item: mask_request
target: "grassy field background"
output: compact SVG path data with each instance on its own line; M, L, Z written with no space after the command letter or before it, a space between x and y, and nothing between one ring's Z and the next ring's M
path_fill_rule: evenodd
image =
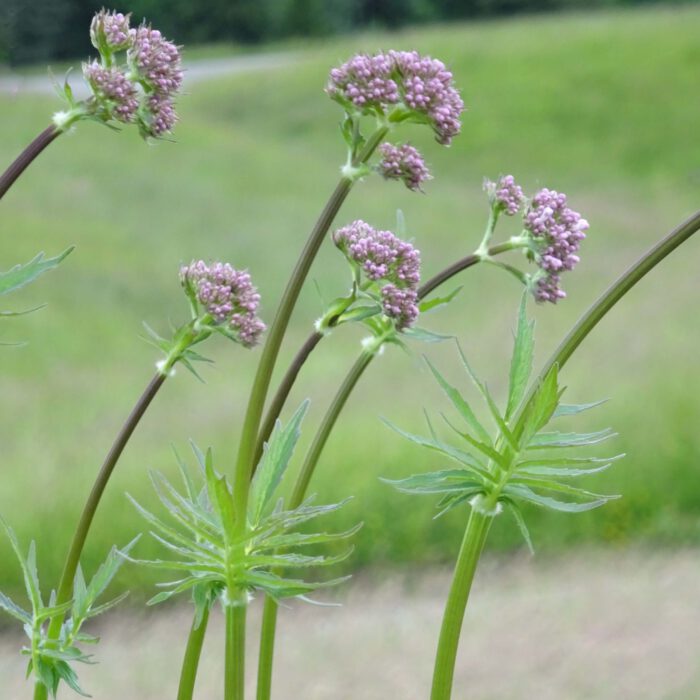
M423 129L408 135L425 153L435 175L424 197L372 177L358 186L338 218L339 225L358 217L391 228L399 207L422 254L426 276L476 247L487 216L481 178L511 171L529 189L547 185L565 191L592 224L579 269L566 282L569 298L559 306L536 308L538 361L542 362L578 316L629 263L699 206L700 158L698 89L700 9L691 7L532 18L349 37L305 48L284 68L198 84L181 100L177 142L145 146L131 129L119 135L88 123L53 144L2 202L2 267L75 244L78 248L62 267L12 301L21 307L48 300L47 310L3 324L2 340L27 339L27 348L2 348L0 444L2 448L0 511L24 541L39 539L39 562L47 586L55 581L74 525L95 472L120 425L152 373L156 354L138 338L142 319L161 331L188 312L177 279L178 264L194 257L220 258L250 269L263 295L263 315L269 319L296 255L336 179L344 154L338 130L339 110L322 92L328 69L358 50L413 47L444 59L453 69L467 105L463 133L449 150L439 147ZM660 547L697 545L700 540L700 327L697 317L700 240L692 240L634 290L585 343L563 373L570 401L613 398L575 427L613 427L621 433L612 447L628 457L589 486L625 497L591 514L568 516L526 511L539 552L554 553L583 542L618 547L633 543ZM453 558L467 511L432 521L434 502L400 495L378 481L379 476L397 477L440 465L381 426L380 415L417 432L423 428L422 407L436 414L448 406L419 361L424 351L455 381L467 386L457 367L454 345L417 347L414 358L392 348L372 366L350 402L322 460L312 488L325 500L355 496L334 524L365 521L350 567L424 564ZM185 452L188 438L214 449L219 471L230 471L257 354L213 340L206 349L217 361L203 386L184 372L166 384L126 451L100 509L85 554L86 569L92 569L113 543L123 544L143 527L124 498L125 490L151 504L148 468L175 473L170 444ZM455 333L480 373L502 397L519 290L516 282L488 266L464 273L459 301L429 320L433 329ZM313 400L302 445L307 444L331 396L359 348L360 331L342 328L318 349L313 366L304 370L290 408L307 396ZM61 106L51 98L0 95L0 162L8 163ZM329 298L341 292L345 264L328 244L311 273ZM310 284L295 315L281 366L307 334L320 306ZM0 540L0 588L11 594L21 585L5 539ZM493 528L492 548L522 547L513 524L505 518ZM130 567L121 580L142 592L153 581L149 573ZM154 549L144 540L140 553Z

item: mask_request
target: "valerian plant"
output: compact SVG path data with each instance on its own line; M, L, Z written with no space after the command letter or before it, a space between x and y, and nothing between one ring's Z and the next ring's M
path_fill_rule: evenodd
M86 621L121 602L125 592L105 604L100 601L120 565L136 564L170 572L177 578L160 583L152 605L184 594L194 607L177 692L177 700L192 700L209 617L219 602L225 618L224 700L245 699L247 609L255 595L264 597L256 696L260 700L270 699L279 600L300 597L346 580L316 571L345 560L353 550L345 542L359 531L329 532L312 527L318 517L335 512L342 504L319 505L306 494L328 439L348 399L370 364L393 345L412 352L415 342L438 342L450 337L427 329L422 317L459 300L460 286L442 290L456 275L483 262L505 271L523 286L507 398L499 404L462 355L463 367L486 406L481 412L428 359L428 366L455 410L437 430L429 419L426 437L395 429L442 460L437 471L405 476L392 484L402 492L438 496L438 514L458 510L465 513L465 532L445 610L436 658L431 700L451 697L455 658L471 584L492 521L503 511L510 511L530 548L532 544L521 508L523 503L574 513L595 508L615 497L592 492L579 484L586 476L603 471L621 455L605 457L570 452L612 439L613 432L565 433L549 426L560 416L578 413L594 406L563 404L559 375L571 355L606 313L655 266L700 228L700 212L679 226L621 276L581 318L532 382L534 327L527 314L527 301L555 304L565 298L564 276L576 267L589 224L562 193L546 187L529 194L508 174L484 182L486 198L484 234L470 255L460 255L422 282L420 249L399 212L395 233L361 219L333 223L357 182L400 181L411 192L424 192L433 176L419 150L402 137L406 123L429 129L439 145L447 146L460 134L464 104L451 72L441 61L409 50L356 55L330 72L325 91L341 108L340 135L345 154L339 165L339 179L302 249L268 328L258 315L260 296L248 271L223 262L195 260L179 269L190 315L167 331L146 326L148 340L162 353L154 375L125 420L96 475L69 546L61 577L45 604L39 583L34 544L25 556L10 526L4 527L20 563L30 604L28 610L0 594L0 607L24 626L35 700L58 695L62 683L82 694L74 663L93 661L85 647L98 641L82 629ZM88 584L79 563L97 509L124 448L165 381L182 365L200 379L198 364L209 362L201 346L216 334L248 350L262 344L235 456L193 448L197 467L194 473L178 458L182 482L178 487L156 471L151 478L164 513L153 513L131 498L135 511L164 551L161 559L137 559L136 542L112 551ZM146 140L169 137L177 121L175 103L184 75L179 48L147 24L132 27L130 15L101 9L92 21L90 36L98 55L82 65L90 96L76 101L67 80L59 92L67 104L0 178L1 198L47 145L81 121L93 121L115 129L133 125ZM292 464L307 401L284 424L280 418L299 374L321 341L353 323L366 331L358 355L327 408L289 487L282 486ZM318 252L328 237L349 265L347 284L331 291L328 302L269 396L280 350L296 303ZM53 259L39 257L0 276L0 295L13 291L59 263L71 249Z

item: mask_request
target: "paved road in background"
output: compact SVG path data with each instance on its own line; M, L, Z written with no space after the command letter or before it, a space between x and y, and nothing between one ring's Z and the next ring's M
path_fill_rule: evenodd
M298 60L297 54L291 53L276 53L255 55L239 56L217 59L204 59L192 61L185 64L185 86L219 77L248 72L282 67ZM54 94L54 88L51 77L47 74L42 74L26 76L11 73L0 75L0 93L9 94ZM87 95L87 91L79 70L73 72L70 82L76 96L81 98ZM57 79L62 80L63 75L56 75Z

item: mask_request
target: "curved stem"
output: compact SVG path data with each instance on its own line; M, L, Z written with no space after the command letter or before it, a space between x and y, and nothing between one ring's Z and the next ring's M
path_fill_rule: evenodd
M244 532L249 487L259 428L267 392L281 344L293 310L312 263L336 215L352 188L353 179L342 177L322 212L305 245L284 292L276 314L268 333L251 391L242 432L236 463L233 487L234 506L237 514L236 528L239 535ZM371 156L387 132L388 128L379 128L368 140L357 159L357 164L365 163Z
M309 356L316 346L323 338L324 334L314 331L308 337L295 356L283 378L268 408L258 436L253 462L254 468L258 463L263 453L263 446L270 436L276 421L280 415L289 394L295 382L299 372Z
M193 622L188 639L182 666L177 697L177 700L192 700L199 662L208 624L210 612L210 608L206 607L198 626Z
M675 229L654 246L627 270L617 281L613 283L583 315L555 351L541 370L537 381L533 383L522 405L526 404L540 380L544 378L554 364L558 364L561 369L585 338L622 297L648 273L678 247L700 229L700 211L698 211Z
M244 603L235 605L227 605L226 610L225 688L224 693L224 700L244 700L245 692L245 632L247 607Z
M66 559L57 591L55 605L61 605L71 600L73 583L84 545L93 519L103 493L114 469L133 432L167 377L159 372L151 380L124 423L102 465L83 510ZM49 639L59 639L64 615L56 615L51 619L47 632ZM38 681L35 687L35 700L45 700L47 696L46 687Z
M475 572L493 517L482 513L472 508L461 546L444 612L436 656L430 700L449 700L451 695L457 650L465 612Z
M46 147L63 132L55 127L52 123L34 139L0 177L0 200L23 172Z

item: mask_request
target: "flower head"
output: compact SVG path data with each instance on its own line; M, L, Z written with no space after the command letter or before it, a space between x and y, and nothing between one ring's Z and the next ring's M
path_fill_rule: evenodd
M439 142L444 145L449 145L453 137L459 133L461 126L460 117L465 105L453 83L453 75L441 61L427 56L423 57L415 51L407 52L391 51L390 55L394 61L395 69L400 77L399 82L404 105L428 118Z
M170 96L177 92L181 87L183 76L180 53L177 46L163 37L161 32L148 26L143 25L138 28L130 30L132 43L128 53L128 60L137 72L139 76L156 94Z
M127 49L131 44L131 38L129 22L131 16L116 12L110 12L103 9L93 17L90 29L90 35L93 46L102 52L106 49L110 51L117 51Z
M106 118L112 118L125 123L133 122L139 107L138 91L132 83L118 68L104 68L96 60L91 63L83 65L83 73L92 90L95 102L105 111Z
M486 179L484 182L484 188L488 195L492 205L505 214L509 216L513 216L519 211L525 200L522 188L516 184L514 177L511 175L502 176L495 182Z
M147 108L147 116L142 127L146 135L157 138L171 132L178 120L178 116L174 108L173 101L168 96L162 95L156 93L149 96L146 102Z
M532 199L524 215L524 226L526 233L530 235L536 247L535 258L540 270L534 289L535 297L540 301L549 301L553 303L566 296L560 286L560 273L573 270L580 260L578 253L581 241L585 238L589 223L579 213L567 207L567 198L565 194L544 188L539 191Z
M413 191L421 190L421 184L432 177L419 151L408 143L400 146L395 146L389 143L384 143L379 148L381 160L378 166L379 171L385 179L393 179L403 181L407 188Z
M378 230L360 219L336 231L333 235L334 242L347 258L361 270L369 281L381 283L381 302L385 315L394 319L399 330L412 325L418 315L417 300L417 289L420 279L420 252L409 243L400 239L391 232Z
M461 126L460 117L465 106L453 82L453 75L441 61L414 52L391 52L372 55L358 54L339 67L331 70L326 92L349 111L386 116L394 109L404 112L401 118L431 125L439 143L449 145L453 137L459 133Z
M212 324L223 328L229 336L237 340L246 347L252 347L258 343L260 336L265 329L265 324L256 316L260 298L248 272L235 270L230 264L218 262L208 265L201 260L182 267L180 273L181 281L187 293L193 301L209 319Z
M386 54L380 53L373 56L362 54L358 54L338 68L332 68L326 90L331 97L345 104L352 105L363 113L368 113L372 111L382 112L390 105L396 104L399 100L398 86L392 77L394 64L390 56Z

